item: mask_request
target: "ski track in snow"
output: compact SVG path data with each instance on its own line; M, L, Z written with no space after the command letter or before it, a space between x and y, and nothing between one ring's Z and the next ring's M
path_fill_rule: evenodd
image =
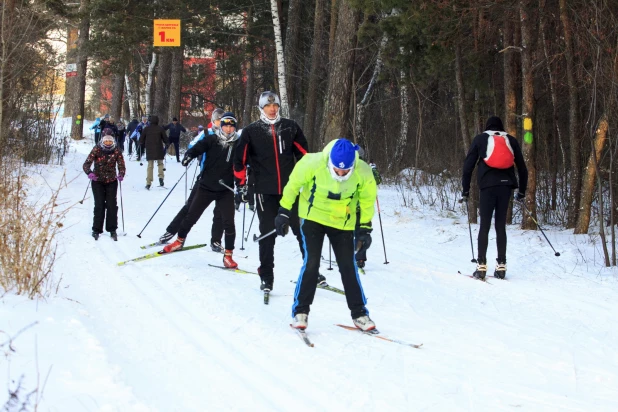
M378 217L374 219L373 243L368 255L366 275L360 275L371 315L384 336L424 346L418 350L335 327L336 323L351 324L344 296L318 289L309 319L308 336L316 347L308 349L289 327L295 284L302 262L294 236L277 239L275 282L269 305L263 305L258 277L207 267L208 263L221 265L221 256L207 247L118 267L118 262L156 251L138 248L157 239L184 202L184 177L139 239L137 235L169 191L145 191L146 167L127 160L127 176L122 187L126 235L114 242L106 232L96 243L90 236L93 203L91 193L83 205L77 204L67 217L59 245L55 277L62 280L58 295L37 302L6 294L0 306L0 330L11 335L35 320L40 322L16 338L0 378L1 387L10 387L24 374L24 387L32 389L49 372L41 410L154 411L246 410L355 410L436 411L525 409L555 411L618 411L618 332L615 327L618 286L615 269L602 269L588 238L557 230L545 230L562 257L556 258L540 233L508 227L509 240L507 282L488 276L490 285L459 275L473 272L467 224L462 214L440 213L420 208L403 208L395 188L380 187L380 198L389 265L385 265ZM65 166L69 184L60 197L72 203L81 200L87 181L80 167L92 143L74 141ZM249 240L241 251L242 210L236 214L236 253L250 257L236 260L241 268L253 271L259 266L257 245ZM209 243L212 204L188 236L187 244ZM47 193L43 181L57 182L64 170L52 166L30 177L37 183L35 197ZM171 189L185 169L174 161L167 162L166 185ZM342 288L336 267L330 272L323 263L321 271L333 286ZM491 229L488 262L495 261L495 235ZM246 230L253 214L247 211ZM328 258L327 240L322 255ZM474 239L479 226L472 225Z

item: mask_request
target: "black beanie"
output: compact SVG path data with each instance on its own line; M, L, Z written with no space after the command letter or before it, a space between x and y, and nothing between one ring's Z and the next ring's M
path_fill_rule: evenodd
M486 125L485 130L498 131L504 131L504 128L502 122L500 118L496 116L491 116L487 121Z

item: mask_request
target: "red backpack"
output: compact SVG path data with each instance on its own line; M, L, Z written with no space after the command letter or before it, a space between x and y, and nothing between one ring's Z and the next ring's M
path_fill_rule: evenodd
M507 133L496 131L485 131L488 137L486 157L483 159L488 166L499 169L508 169L514 165L514 152L510 144Z

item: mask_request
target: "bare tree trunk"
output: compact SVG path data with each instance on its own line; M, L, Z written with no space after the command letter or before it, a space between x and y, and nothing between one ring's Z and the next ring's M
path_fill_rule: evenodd
M79 140L83 138L83 124L85 101L86 78L88 57L86 47L89 39L90 17L89 10L90 0L81 0L79 12L81 19L79 28L78 45L77 82L76 104L74 114L71 131L71 135L72 139Z
M174 48L172 55L172 66L170 84L170 89L168 119L171 119L175 117L180 119L181 97L183 75L184 59L184 49L182 46Z
M319 138L319 122L316 118L319 89L318 87L323 69L322 62L324 57L322 39L324 35L324 17L323 12L326 0L316 0L315 7L313 41L311 55L311 65L309 77L309 84L306 107L306 115L303 129L308 141L310 151L317 151L319 148L318 144Z
M378 51L373 73L361 102L356 105L355 137L357 142L365 151L365 155L368 160L370 157L370 149L368 143L365 138L364 130L365 110L367 105L368 105L372 95L374 87L377 83L377 81L383 67L382 54L387 43L388 38L386 33L383 33Z
M148 74L146 87L145 94L145 98L146 102L145 103L146 115L148 116L153 113L151 111L152 91L152 87L154 75L154 71L156 66L157 58L157 53L153 51L152 59L148 67Z
M533 58L532 43L532 22L529 14L530 8L530 0L520 0L519 5L521 27L522 55L522 84L523 94L522 98L523 102L522 106L524 118L529 119L531 124L534 115L535 105L534 94ZM533 138L528 144L524 138L523 149L523 155L528 171L528 183L525 202L528 210L534 219L537 219L536 210L536 175L535 142ZM522 229L532 230L536 230L536 225L531 217L524 213L522 221Z
M169 100L169 94L170 74L172 66L172 49L166 46L161 53L161 57L157 71L153 114L156 114L159 118L159 124L163 124L170 120L166 118L168 114Z
M346 0L331 0L330 22L329 41L329 45L328 62L332 61L335 49L336 33L338 21L338 13L339 3Z
M605 113L600 120L599 125L596 131L594 141L591 141L592 149L587 165L584 170L582 182L581 198L580 203L580 209L576 226L573 234L584 234L588 232L591 214L591 208L593 197L593 193L595 185L595 180L598 176L598 163L607 139L608 123ZM600 207L602 207L602 197L599 197L598 202ZM600 226L603 227L605 223L600 216Z
M457 93L458 111L462 136L462 141L465 153L467 153L469 149L471 140L469 133L468 124L464 106L465 100L465 91L463 79L461 56L461 48L458 43L455 50L456 57L455 61L456 67L455 73L456 77Z
M287 71L286 80L286 85L288 88L288 97L290 113L298 106L299 91L301 83L298 79L299 54L298 47L300 38L301 20L301 4L300 0L289 0L286 35L285 42L285 66Z
M580 143L580 139L578 135L578 105L577 84L575 70L574 54L572 34L566 0L559 0L560 14L560 19L562 23L565 46L566 73L569 92L569 128L570 158L571 162L570 169L571 175L570 182L571 192L569 198L569 206L567 224L567 228L575 227L576 222L578 221L580 192L581 188L580 159L581 154Z
M125 80L126 94L129 105L130 118L132 119L137 117L137 106L130 79L128 75L128 68L125 72Z
M350 5L348 1L342 0L339 11L335 50L330 65L327 97L325 103L323 121L320 136L321 144L340 137L346 137L349 123L349 108L351 97L351 84L354 61L357 29L358 29L359 12Z
M397 171L396 169L399 165L403 157L404 150L407 145L409 125L409 88L404 70L400 70L400 102L401 116L399 137L397 140L395 148L395 153L388 167L389 172L392 174ZM423 120L419 117L418 121L419 123ZM418 154L419 147L416 148Z
M122 107L124 87L124 72L125 74L124 64L118 66L118 72L113 75L112 99L111 102L111 115L117 122L120 118L122 113Z
M507 47L515 45L514 30L515 25L511 19L511 13L507 13L503 34L504 38L503 45L505 47L503 64L504 82L505 112L504 119L505 131L512 136L517 136L517 131L516 117L517 109L517 80L515 52ZM512 221L513 204L511 198L507 212L507 223L511 225Z
M251 123L251 115L253 104L255 98L254 93L254 64L251 43L249 39L249 33L253 20L253 7L248 8L245 29L245 34L247 35L245 47L245 73L246 77L244 105L242 119L242 124L247 125Z
M289 109L287 92L286 81L285 59L281 34L281 27L279 14L276 0L271 0L271 10L273 21L273 27L274 31L277 61L278 80L279 88L279 95L281 102L280 112L282 117L289 117Z

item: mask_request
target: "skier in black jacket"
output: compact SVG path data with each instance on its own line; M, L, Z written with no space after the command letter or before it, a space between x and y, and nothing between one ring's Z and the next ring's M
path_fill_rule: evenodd
M488 244L488 236L491 224L491 218L495 210L495 226L498 255L494 277L502 279L506 276L506 248L507 244L506 227L506 218L509 202L514 188L520 188L515 196L515 201L524 202L527 185L528 173L521 149L516 139L505 132L500 118L495 116L489 118L486 124L486 131L478 135L474 139L464 162L462 182L462 201L468 201L471 178L474 168L478 163L477 179L480 190L480 225L478 237L478 250L477 269L472 276L484 280L487 269L486 253ZM519 178L519 184L513 167L516 166Z
M234 210L234 193L218 182L222 180L229 188L234 185L233 167L233 151L238 139L236 119L232 112L227 112L222 116L220 127L215 134L210 134L206 136L186 152L182 163L184 167L188 166L191 160L205 153L207 154L200 180L198 189L186 215L180 224L176 240L163 248L164 252L168 253L182 249L187 235L211 202L215 201L217 207L221 213L225 235L225 250L223 260L224 266L228 268L237 268L237 264L232 258L235 239Z
M278 95L270 90L261 94L259 99L260 119L244 128L235 152L234 175L243 197L243 202L247 202L247 177L246 168L250 158L252 178L255 185L256 203L260 234L266 234L275 229L274 220L278 213L282 193L297 160L307 153L308 149L307 141L299 125L291 119L281 118L279 114L280 102ZM272 290L274 279L274 254L275 236L269 236L259 242L260 266L258 270L262 283L261 290ZM290 218L290 226L297 238L301 250L304 254L302 236L299 229L298 204L296 203Z

